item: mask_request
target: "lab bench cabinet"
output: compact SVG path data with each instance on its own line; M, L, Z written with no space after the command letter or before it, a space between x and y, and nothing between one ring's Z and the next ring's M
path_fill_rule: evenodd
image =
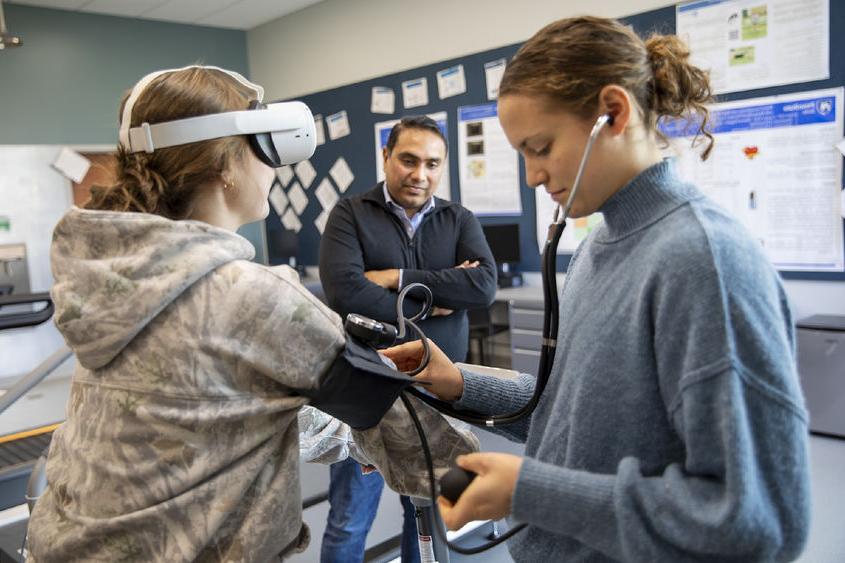
M544 306L542 298L537 299L510 299L509 304L509 315L511 350L511 368L523 373L528 373L536 376L538 371L541 349Z
M810 419L810 430L814 432L845 437L845 316L825 315L815 315L797 322L798 371Z

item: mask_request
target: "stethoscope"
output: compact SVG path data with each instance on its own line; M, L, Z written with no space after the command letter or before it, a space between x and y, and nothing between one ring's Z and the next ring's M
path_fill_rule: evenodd
M531 399L517 411L502 415L485 415L465 410L458 410L449 404L413 387L409 387L407 391L444 414L471 424L489 427L511 424L531 415L536 407L550 377L556 349L559 323L559 307L556 274L556 257L558 244L566 225L570 210L578 191L594 143L605 126L613 123L613 115L605 114L597 119L590 133L568 198L563 209L557 204L552 222L549 227L542 255L542 282L544 298L544 315L542 345L536 385ZM410 284L399 293L397 300L397 316L400 327L398 331L390 325L364 318L354 314L347 317L346 328L357 336L365 337L367 329L382 336L368 336L368 341L386 345L405 336L404 323L409 324L419 337L424 349L423 358L419 366L406 374L414 376L424 370L430 358L430 351L426 337L414 321L423 318L430 308L433 300L429 289L421 284ZM454 503L476 475L457 466L440 478L440 494ZM418 432L427 466L431 501L436 506L437 489L434 476L433 461L423 427L408 397L403 392L400 397L407 409ZM440 526L433 526L439 538L455 552L467 555L480 553L505 541L527 526L521 523L497 538L479 546L467 548L449 542ZM424 307L412 318L405 318L403 312L403 301L409 291L421 289L424 294Z
M532 415L551 375L557 343L559 316L556 270L557 247L578 190L594 144L605 125L613 125L613 115L605 114L598 118L590 133L570 193L562 210L558 204L543 247L542 270L544 307L543 318L543 337L536 383L531 399L517 411L502 415L486 415L455 409L452 405L410 386L407 391L443 413L471 424L490 427L511 424ZM431 354L424 334L413 321L424 317L432 303L431 292L420 284L412 284L399 293L396 309L400 325L399 332L383 322L369 328L385 335L384 346L404 335L404 321L408 323L421 339L424 351L421 364L406 375L416 375L426 368ZM437 489L434 477L434 464L423 427L412 404L405 393L401 393L400 397L410 415L419 436L428 471L429 491L432 504L436 507ZM475 477L475 473L456 467L447 472L440 480L440 494L454 503ZM525 528L526 524L519 524L493 540L478 546L468 548L451 543L440 526L435 525L434 529L439 538L454 551L466 555L473 555L487 550L505 541ZM420 286L425 294L425 303L421 311L409 319L404 318L402 303L407 293ZM352 321L364 335L363 327L369 319L353 318ZM347 330L350 323L347 318Z
M553 221L549 227L542 255L542 282L544 298L544 317L540 357L537 381L532 397L522 408L511 413L500 415L486 415L456 409L449 404L413 389L410 390L420 399L448 415L472 424L490 427L511 424L531 415L536 407L550 376L557 346L557 339L559 323L559 313L558 290L556 276L556 260L557 248L573 203L579 189L592 148L600 133L606 125L613 123L613 115L604 113L596 121L588 138L571 190L564 207L556 206Z

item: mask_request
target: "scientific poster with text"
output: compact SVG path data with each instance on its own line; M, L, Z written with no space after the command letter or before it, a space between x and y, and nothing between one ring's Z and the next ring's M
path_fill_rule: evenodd
M708 160L701 162L698 151L689 149L692 129L690 122L676 121L661 126L678 154L679 173L695 184L707 195L735 215L761 243L773 264L780 270L834 272L845 271L841 190L843 157L836 145L843 139L843 88L837 88L715 104L711 107L712 127L716 143Z
M691 60L695 65L710 71L711 86L716 94L826 79L830 77L829 58L829 0L697 0L676 5L676 33L687 42L691 51Z
M602 213L595 213L587 217L567 219L566 226L559 242L556 254L572 254L590 233L594 229L603 223ZM539 186L535 189L536 229L536 234L539 252L542 254L548 234L548 229L553 220L557 204L549 195L543 186Z
M522 211L519 181L518 154L510 145L498 120L497 105L495 101L480 105L458 107L458 147L461 199L463 205L477 215L520 215Z

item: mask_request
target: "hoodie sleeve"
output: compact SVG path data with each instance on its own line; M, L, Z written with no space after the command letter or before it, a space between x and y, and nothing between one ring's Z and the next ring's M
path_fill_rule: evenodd
M404 495L427 498L430 494L428 469L422 447L421 440L406 406L401 399L397 399L378 425L366 430L352 430L351 434L358 448L379 470L388 486L394 491ZM411 395L409 401L424 429L432 459L435 478L438 479L454 465L457 456L479 451L479 441L467 424L444 415Z
M345 336L339 316L323 304L300 283L297 274L287 266L268 268L256 265L247 272L240 273L241 278L235 281L231 299L224 306L230 309L230 337L238 343L241 349L241 361L248 362L251 368L296 391L305 391L317 388L322 376L330 367L345 344Z
M345 423L309 405L302 406L298 413L300 458L303 461L324 464L332 464L351 457L363 465L372 465L372 462L355 442L352 433L352 429Z
M240 338L248 352L243 359L261 372L296 391L304 392L315 389L345 345L345 334L339 317L301 285L295 272L286 266L268 269L255 265L263 271L239 280L236 285L243 290L233 293L230 306L238 320L233 338ZM390 487L404 494L427 495L427 472L417 432L402 401L398 399L377 425L365 431L351 430L347 425L316 409L309 408L300 414L300 454L303 459L323 463L338 461L350 456L360 461L374 464L381 471ZM428 436L438 477L450 467L456 456L478 450L478 441L466 425L448 419L430 407L411 398ZM251 297L243 292L248 289Z

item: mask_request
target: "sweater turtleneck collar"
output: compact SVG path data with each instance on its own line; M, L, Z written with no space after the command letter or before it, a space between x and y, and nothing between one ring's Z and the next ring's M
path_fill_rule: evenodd
M597 234L596 240L605 243L615 242L642 228L651 224L685 203L704 196L692 185L684 182L678 177L674 159L665 159L641 172L606 201L599 210L603 214L604 224Z

